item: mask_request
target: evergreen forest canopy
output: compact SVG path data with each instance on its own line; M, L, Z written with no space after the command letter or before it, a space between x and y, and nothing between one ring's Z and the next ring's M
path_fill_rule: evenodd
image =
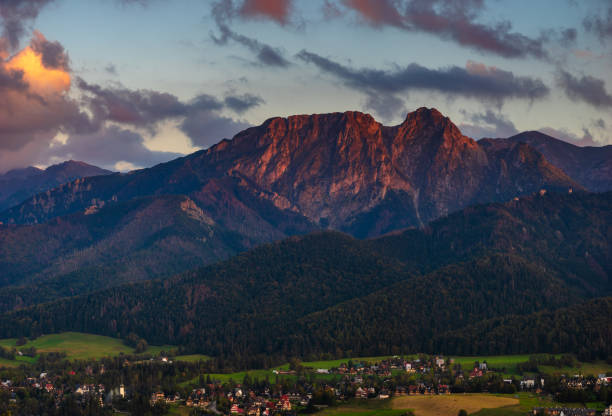
M132 333L152 344L180 344L184 351L202 353L234 361L238 367L266 367L295 356L310 359L338 356L377 355L418 352L454 354L492 354L558 352L577 353L581 359L605 358L612 354L612 305L610 277L612 270L610 238L612 219L612 192L600 194L539 194L508 202L474 206L435 221L422 229L413 229L372 240L358 240L338 232L319 232L264 245L220 263L166 279L121 286L13 311L0 317L0 332L6 337L34 336L59 331L80 331L125 338Z

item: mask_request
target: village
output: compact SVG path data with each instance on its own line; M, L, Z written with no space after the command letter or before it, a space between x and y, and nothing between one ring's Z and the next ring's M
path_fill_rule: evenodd
M471 393L491 393L514 394L520 392L529 392L535 395L561 398L584 393L597 394L612 387L612 375L603 374L596 376L562 375L552 380L549 375L528 373L520 377L504 375L502 369L493 368L485 361L476 361L467 369L450 357L421 355L417 357L404 358L397 356L375 361L351 359L330 368L308 367L296 360L285 366L268 370L263 378L251 377L246 373L242 380L216 379L215 375L200 376L197 382L153 390L148 399L150 407L167 408L173 406L182 406L201 413L257 416L290 415L301 413L313 413L343 403L354 401L380 401L406 396L448 395ZM59 404L68 395L82 405L94 402L102 408L107 407L114 408L133 399L135 391L122 383L108 389L99 381L107 371L104 364L94 362L78 371L71 369L64 372L43 371L20 380L0 379L0 390L9 394L10 400L14 401L26 391L45 395ZM166 356L131 362L127 357L117 363L123 373L144 368L153 369L158 368L173 374L178 363ZM565 408L560 404L554 407L533 407L533 415L570 416L594 416L602 413L588 408ZM67 380L78 377L80 372L89 383L69 384ZM604 414L609 415L611 411L609 407ZM547 389L549 383L555 388Z

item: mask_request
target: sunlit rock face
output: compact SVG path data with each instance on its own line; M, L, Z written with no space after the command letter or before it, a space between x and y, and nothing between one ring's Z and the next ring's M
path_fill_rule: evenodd
M532 192L542 186L565 188L573 181L549 164L528 146L514 149L508 146L492 149L464 136L452 122L434 109L421 108L409 114L401 125L391 127L383 126L367 114L356 112L293 116L268 120L260 126L245 130L230 141L225 141L210 149L203 157L219 173L242 176L269 192L264 195L280 208L294 210L316 222L361 236L371 236L407 226L416 226L474 203L506 199L518 194ZM520 178L523 171L530 173L531 179Z

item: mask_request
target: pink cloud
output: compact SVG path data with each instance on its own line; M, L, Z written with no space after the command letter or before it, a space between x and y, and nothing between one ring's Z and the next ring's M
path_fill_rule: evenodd
M240 10L240 14L244 17L261 17L271 19L282 25L284 25L288 23L291 6L291 0L246 0Z

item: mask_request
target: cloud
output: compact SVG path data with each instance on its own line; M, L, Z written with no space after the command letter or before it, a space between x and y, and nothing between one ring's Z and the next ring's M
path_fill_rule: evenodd
M479 51L494 54L508 58L524 58L530 56L541 59L548 58L544 45L547 40L545 36L535 39L513 31L511 21L501 21L492 25L487 25L476 21L484 8L484 0L343 0L344 6L354 11L365 21L375 27L391 26L408 31L429 33ZM571 37L572 33L568 31L564 36Z
M259 106L265 102L261 97L255 95L249 94L244 94L242 95L229 95L225 97L224 102L225 106L231 109L235 112L241 114L247 111L252 108Z
M2 0L0 3L0 20L3 30L2 34L7 40L12 50L18 49L20 38L25 34L27 24L35 19L38 15L41 9L46 5L54 1L52 0Z
M41 55L42 64L47 68L52 69L60 69L66 71L70 71L68 56L63 47L59 42L55 41L52 42L47 40L40 32L35 30L33 34L33 38L31 42L31 46L32 50Z
M261 98L250 94L238 95L228 95L223 102L208 94L201 94L189 101L184 102L171 94L148 90L133 90L116 87L103 87L86 83L83 79L78 79L80 89L91 94L85 101L96 120L103 120L146 129L153 135L156 131L159 122L173 119L178 120L180 129L191 139L192 143L198 146L206 147L217 142L223 138L231 137L245 128L250 127L249 123L221 115L221 111L228 108L238 113L242 113L264 102Z
M116 67L113 63L109 63L104 69L108 74L113 75L118 75L118 72Z
M342 12L338 6L334 3L329 0L324 0L324 3L322 7L323 14L325 18L329 20L332 19L338 18L342 16Z
M263 102L260 97L233 93L222 100L203 93L186 102L171 94L150 90L132 90L119 85L105 86L89 83L80 78L73 79L69 67L69 58L61 44L49 41L36 31L30 44L9 58L0 59L0 167L2 171L37 163L45 164L52 159L79 158L111 168L119 160L139 166L146 166L173 158L175 153L149 151L138 131L144 130L154 135L163 122L171 121L180 126L199 145L208 145L224 137L231 136L249 124L220 114L225 110L241 113ZM66 140L59 141L54 139L61 136Z
M523 76L516 76L511 72L469 61L465 68L454 66L436 69L430 69L415 63L410 64L404 67L396 66L389 70L365 68L358 69L350 68L332 60L304 50L297 55L299 59L313 64L323 71L343 81L345 85L365 92L370 95L384 93L393 95L415 91L430 91L442 93L449 96L456 96L486 100L500 105L504 100L513 98L533 100L543 98L549 94L549 89L540 79Z
M557 76L557 83L565 92L570 99L575 100L579 100L587 103L595 107L604 108L612 106L612 95L606 91L604 80L594 77L586 75L577 77L563 70L559 70Z
M599 38L601 42L605 42L605 40L612 37L612 5L609 6L605 12L600 12L586 17L583 22L583 25L586 31L595 34Z
M589 129L583 127L583 133L582 137L575 134L564 129L557 129L549 127L544 127L538 130L543 133L561 140L580 146L601 146L601 143L596 142L594 138Z
M365 108L372 110L384 121L391 121L399 114L405 115L406 109L404 100L392 94L381 93L377 93L374 91L370 91L367 96L365 103Z
M230 29L228 23L237 12L233 9L232 1L220 1L213 5L212 13L218 28L220 35L216 36L211 32L210 36L217 45L227 45L230 40L238 43L244 46L252 52L255 56L259 65L270 67L277 67L284 68L288 67L292 64L285 58L283 53L280 49L276 48L252 38L242 35Z
M463 111L464 116L473 124L464 123L459 125L460 130L466 135L475 139L488 138L506 138L519 133L513 122L501 114L496 113L490 110L487 110L483 113L470 113Z
M83 100L91 110L95 119L101 121L111 121L137 127L147 128L154 132L155 124L162 121L187 115L188 105L182 102L175 96L171 94L149 90L132 90L121 87L105 87L88 83L79 77L76 82L80 90L86 93Z
M135 167L150 166L182 156L181 154L169 152L151 151L145 146L143 137L138 133L116 126L111 125L102 127L97 131L87 134L76 134L70 135L64 144L56 144L40 156L43 160L62 161L69 159L78 160L84 160L95 165L115 170L118 162L122 162L123 170L130 165Z
M86 116L79 109L77 103L68 96L72 78L63 65L69 61L61 45L58 50L53 43L47 41L41 34L37 33L30 44L7 60L0 60L0 127L0 151L18 152L22 148L39 148L30 143L43 139L50 140L62 128L69 125L81 128L86 124ZM45 65L45 51L54 50L47 54L48 61Z
M245 0L242 6L239 10L240 16L248 18L263 18L270 19L282 25L286 25L289 21L289 15L292 4L291 5L291 0Z

